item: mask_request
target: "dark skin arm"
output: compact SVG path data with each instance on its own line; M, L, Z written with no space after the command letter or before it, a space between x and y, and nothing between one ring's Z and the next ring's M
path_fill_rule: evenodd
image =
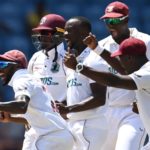
M84 75L90 78L103 85L108 86L119 88L127 89L132 90L136 90L137 88L135 83L132 78L131 78L128 76L119 76L106 72L100 72L93 69L89 67L85 66L84 66L82 71L80 72ZM64 63L67 67L75 70L77 63L76 59L72 54L66 53L64 60Z
M0 113L1 115L0 122L7 123L12 122L22 124L28 124L27 120L25 118L19 117L12 117L10 113L6 112L2 112Z
M111 53L105 49L100 55L104 60L118 72L123 75L126 75L126 73L124 69L121 65L119 60L117 58L113 57L112 59L111 54ZM95 36L91 33L90 32L89 36L88 36L84 39L84 43L93 50L97 47L98 47L98 42ZM133 103L133 112L138 113L138 109L136 103Z
M105 104L106 92L106 87L97 83L92 83L90 84L93 95L84 100L80 103L73 105L69 106L65 106L65 105L61 103L57 103L55 104L60 114L62 115L66 114L65 115L72 112L78 112L87 110L99 107L99 106L103 106Z
M104 60L118 72L123 75L127 74L126 73L124 69L121 65L119 59L114 57L114 58L111 57L111 53L109 51L105 50L103 50L103 51L100 55ZM83 40L84 44L88 45L87 46L93 50L98 46L98 43L96 38L95 35L94 35L91 33L90 32L89 36L88 36Z
M30 98L28 96L24 95L20 96L18 96L15 101L5 102L1 102L0 105L0 111L12 113L10 114L22 114L26 113L29 101L30 101Z

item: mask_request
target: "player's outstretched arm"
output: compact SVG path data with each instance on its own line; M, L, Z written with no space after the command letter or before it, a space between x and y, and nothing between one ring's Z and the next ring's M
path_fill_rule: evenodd
M27 120L25 118L21 117L12 117L10 113L6 112L0 112L1 116L0 118L0 122L7 123L13 122L14 123L24 124L28 124Z
M130 77L126 75L127 76L118 76L107 72L97 71L89 67L83 65L82 68L83 69L79 72L86 76L92 79L93 80L97 81L96 82L106 86L109 86L119 88L127 89L132 90L136 90L137 88L137 87L133 79ZM72 55L68 53L69 54L65 55L64 59L64 63L67 67L72 69L75 70L76 70L77 62L75 56Z
M126 89L131 90L136 90L137 88L137 87L133 79L130 77L126 75L124 77L123 75L121 76L115 75L111 73L107 72L100 72L93 69L89 67L85 66L83 66L83 70L80 72L84 75L94 80L99 83L104 85L113 87L118 88Z
M95 83L91 83L90 85L92 92L92 96L89 96L88 98L81 100L83 101L79 103L74 105L66 106L65 108L67 113L78 112L85 111L91 109L96 108L100 106L103 106L105 104L106 94L106 86L100 85L102 84Z
M18 96L15 101L4 102L0 102L0 111L3 111L8 112L12 114L22 114L26 113L29 101L30 101L30 98L29 97L25 95L20 95L22 96Z

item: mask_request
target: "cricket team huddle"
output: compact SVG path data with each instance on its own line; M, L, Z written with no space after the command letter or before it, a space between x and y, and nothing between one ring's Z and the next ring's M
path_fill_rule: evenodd
M83 16L78 16L72 17L66 21L63 16L56 14L48 14L42 17L37 27L32 29L32 41L37 51L28 62L26 56L21 50L14 49L6 52L0 55L0 77L4 85L10 85L14 92L14 100L7 102L0 102L0 122L5 123L11 122L24 124L26 129L25 132L22 150L150 150L150 144L149 140L150 132L150 56L150 35L139 31L135 28L128 28L129 19L130 19L128 6L124 2L114 1L107 5L103 16L99 20L104 22L110 35L100 40L92 33L92 26L89 20Z

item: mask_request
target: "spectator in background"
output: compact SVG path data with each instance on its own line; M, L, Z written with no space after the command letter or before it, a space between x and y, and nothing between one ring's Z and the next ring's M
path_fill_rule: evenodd
M38 25L42 17L48 13L45 11L45 2L41 0L37 0L39 1L35 3L34 6L35 7L32 11L30 10L27 15L26 22L27 22L26 26L27 32L29 36L31 35L32 31L33 28Z
M25 17L26 21L25 27L26 33L25 31L26 35L25 35L28 40L30 46L30 50L28 56L29 54L29 57L30 59L35 52L35 48L32 43L31 40L32 29L38 25L42 17L48 13L45 10L45 1L41 0L38 0L34 2L31 2L32 6L32 9L29 10L26 15L26 19Z

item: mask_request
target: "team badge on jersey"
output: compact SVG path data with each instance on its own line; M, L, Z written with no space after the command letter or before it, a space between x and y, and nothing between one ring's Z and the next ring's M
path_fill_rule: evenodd
M57 62L53 62L51 68L51 72L55 73L59 71L60 67L60 66Z

